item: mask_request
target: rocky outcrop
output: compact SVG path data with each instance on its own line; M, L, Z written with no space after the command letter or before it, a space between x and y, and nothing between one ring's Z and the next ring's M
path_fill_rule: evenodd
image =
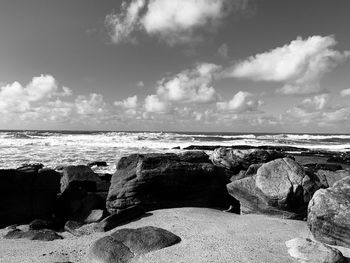
M321 243L315 242L309 239L300 238L296 238L286 242L286 246L288 247L288 251L291 256L296 259L301 263L345 263L345 259L340 251L334 248L328 246Z
M15 229L10 231L3 237L6 239L24 239L33 240L48 241L52 241L58 239L64 239L54 231L46 229L40 230L33 230L23 231L19 229Z
M121 158L118 164L116 173L113 175L107 199L107 208L110 213L114 213L134 205L141 205L146 211L156 209L187 206L207 207L218 206L227 207L230 197L227 193L226 187L227 179L222 175L216 173L216 169L204 152L198 151L188 151L178 154L171 153L163 154L154 153L150 154L135 154Z
M305 185L312 183L311 179L306 176L302 167L297 163L291 159L287 158L273 160L263 165L257 170L257 173L233 182L227 185L228 192L241 203L241 213L261 213L286 218L303 218L306 214L307 204L311 194L305 191L311 187Z
M70 220L83 221L90 215L92 210L104 210L107 192L109 187L109 183L99 178L97 174L92 171L90 167L82 165L76 166L68 166L64 168L60 182L60 186L61 192L57 200L57 204L56 215L63 220Z
M50 169L40 169L37 167L23 167L18 170L0 170L0 225L7 225L19 223L28 223L37 218L45 218L51 216L54 206L57 194L60 190L60 174Z
M242 170L247 170L250 165L254 164L265 163L273 160L279 158L286 157L282 152L265 150L257 149L247 149L241 150L229 148L222 147L214 150L214 152L209 156L214 165L221 167L225 170L226 174L230 177L233 175L237 174Z
M149 226L135 229L122 229L115 232L94 242L89 251L87 256L88 262L112 263L123 263L132 262L133 258L150 252L174 245L181 241L181 238L168 231L163 229Z
M334 183L346 177L349 177L350 175L350 171L348 170L338 170L334 171L324 170L318 170L315 174L321 183L322 188L326 188L331 187L335 184Z
M336 245L350 247L350 177L346 177L341 180L337 181L332 187L318 190L314 195L308 206L308 225L315 238L320 241L332 245Z

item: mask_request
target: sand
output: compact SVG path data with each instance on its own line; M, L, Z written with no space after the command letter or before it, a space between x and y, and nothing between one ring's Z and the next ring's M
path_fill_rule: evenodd
M263 263L289 263L298 262L289 256L284 242L296 237L311 237L305 222L301 221L278 219L260 215L239 215L206 208L177 208L152 211L146 217L118 228L135 228L143 226L154 226L166 229L181 237L182 241L177 245L147 254L138 259L137 262L148 263L164 262L173 263L227 262L234 263L256 262ZM8 240L1 238L8 230L0 230L0 262L7 263L22 263L29 262L42 263L65 262L70 261L74 263L86 262L85 258L86 252L93 241L109 233L97 233L80 237L75 237L68 233L62 233L65 239L48 242L20 240ZM345 256L350 257L350 249L341 249Z

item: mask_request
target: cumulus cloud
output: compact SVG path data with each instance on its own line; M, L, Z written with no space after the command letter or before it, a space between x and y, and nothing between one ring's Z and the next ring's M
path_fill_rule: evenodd
M345 89L340 92L340 95L344 97L347 96L349 96L350 94L350 87L349 89Z
M83 115L91 115L100 114L104 113L106 105L104 101L103 96L100 94L92 93L87 97L82 95L78 96L75 100L75 106L78 114Z
M165 113L169 111L169 104L165 101L161 101L159 97L156 95L149 95L145 98L145 102L144 107L146 111L146 112L153 113Z
M18 112L23 112L29 109L32 104L39 101L56 96L66 96L67 94L71 94L71 90L69 88L65 87L61 89L58 88L56 81L53 76L49 75L42 75L37 77L33 77L30 83L23 87L19 82L16 82L0 87L0 108L1 112L5 113Z
M138 99L137 95L133 95L135 96L129 97L121 101L118 101L114 102L114 104L115 106L119 106L123 107L127 109L132 109L137 108L138 104Z
M215 89L210 85L214 78L215 73L219 70L220 67L214 64L208 63L203 63L198 65L195 69L191 70L185 70L174 76L169 79L162 79L158 84L157 91L157 95L162 99L167 101L180 102L190 102L207 103L215 101L217 96Z
M278 92L285 94L307 94L321 92L320 80L325 73L330 71L338 65L346 60L350 55L349 51L342 52L332 49L337 43L333 36L313 36L306 39L300 37L281 47L276 48L266 52L258 54L236 64L230 70L226 72L226 76L251 79L255 81L267 81L284 82L285 84Z
M328 94L319 94L321 95L316 95L313 97L304 99L298 107L310 112L324 109L328 102L330 98L330 95Z
M251 93L242 91L238 91L233 97L230 101L222 102L218 102L216 105L218 110L223 111L229 111L242 113L243 112L250 112L257 111L259 106L263 105L263 101L258 99L256 96Z
M125 41L135 41L133 34L138 31L142 31L150 35L154 35L171 45L179 43L188 43L199 38L197 33L199 29L211 29L217 26L228 13L233 10L246 10L248 0L156 0L134 0L130 1L123 1L120 12L112 14L106 16L106 24L110 30L110 34L113 42L118 43Z

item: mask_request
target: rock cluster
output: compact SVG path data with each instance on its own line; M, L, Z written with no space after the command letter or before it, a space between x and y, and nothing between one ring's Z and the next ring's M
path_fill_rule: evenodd
M118 164L116 173L113 175L107 199L107 208L110 213L115 213L134 205L141 205L146 211L155 209L188 206L206 207L221 206L227 206L229 202L230 198L226 190L227 179L221 174L216 172L216 168L210 161L208 155L200 151L188 151L183 153L177 154L170 153L166 154L135 154L121 158Z

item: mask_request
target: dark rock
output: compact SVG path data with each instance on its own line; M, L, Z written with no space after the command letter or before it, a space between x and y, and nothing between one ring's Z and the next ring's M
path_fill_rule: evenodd
M142 207L138 206L133 206L127 208L123 210L119 210L118 212L111 215L107 217L100 222L95 226L95 230L101 232L109 231L110 230L114 228L127 223L133 220L137 219L141 217L145 214L145 210Z
M350 154L349 152L345 152L343 153L335 154L328 159L327 162L329 162L345 164L349 165L350 163Z
M84 219L84 223L93 223L101 221L104 217L106 213L104 210L100 209L93 209L95 210L91 210L88 216Z
M87 262L111 263L126 263L130 262L134 255L127 246L126 247L123 243L116 240L111 236L106 236L94 242L90 248L88 252L87 258Z
M314 195L308 206L308 225L313 235L318 241L332 245L350 247L350 177L346 177L341 180L337 181L333 186L326 189L319 189Z
M5 235L4 238L7 239L24 239L35 240L46 241L50 241L58 239L63 239L63 237L59 235L54 231L45 229L43 230L34 230L24 231L17 229L13 230L12 230Z
M50 229L55 229L56 227L55 223L52 220L36 219L29 224L29 230L33 230Z
M66 222L64 226L64 230L74 235L76 235L76 230L83 226L84 224L84 223L76 221L70 220Z
M44 167L44 165L40 163L34 163L30 164L25 164L22 166L17 168L16 170L22 172L28 172L30 173L37 172Z
M181 238L166 230L159 228L149 226L136 229L124 229L118 230L110 235L102 238L94 242L88 253L88 258L89 262L114 263L118 262L123 263L131 262L132 258L157 250L174 245L181 241Z
M303 218L306 214L307 202L309 201L304 199L304 185L306 180L304 180L305 174L303 168L296 162L288 158L282 158L263 164L258 170L256 174L233 182L227 185L229 193L240 202L241 208L241 213L259 213L286 218Z
M152 154L135 154L121 158L118 164L116 173L113 175L106 203L108 211L112 214L134 205L141 205L147 211L156 209L189 206L206 207L221 206L226 207L230 199L226 189L227 178L217 173L216 169L204 152L196 151L191 151L178 154L171 153L163 154L154 153Z
M37 218L49 218L53 212L57 194L60 190L60 174L52 170L42 170L28 171L24 172L19 170L0 170L0 225L7 225L19 223L28 223Z
M63 174L60 181L61 185L61 194L65 191L70 188L75 189L84 189L87 191L92 192L96 191L96 182L97 182L101 181L98 175L92 171L90 167L83 165L78 165L76 166L66 166L63 170Z
M214 165L224 168L227 172L227 174L231 176L238 173L241 170L247 170L251 164L265 163L271 161L275 159L284 157L285 155L283 153L275 151L269 151L257 149L242 150L238 150L229 148L221 147L222 148L215 149L213 153L211 154L210 158Z
M104 167L108 166L107 163L108 162L102 161L96 161L88 163L89 168L90 167L95 166L100 167Z
M291 256L296 259L300 262L315 263L345 263L345 259L342 254L339 250L328 246L321 243L315 242L309 239L300 238L296 238L286 242L286 246L288 247L288 251Z
M342 166L339 164L321 163L310 163L308 164L304 164L303 166L314 171L321 170L326 170L333 171L342 170Z
M181 149L180 146L176 146L178 147L174 147L171 149Z

